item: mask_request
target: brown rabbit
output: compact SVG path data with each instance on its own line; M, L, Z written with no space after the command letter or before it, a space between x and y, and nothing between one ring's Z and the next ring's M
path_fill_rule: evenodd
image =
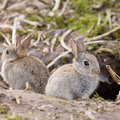
M49 75L49 72L47 68L42 61L41 61L37 58L32 56L28 56L27 53L26 49L29 47L31 39L31 35L29 35L21 42L21 41L17 39L15 45L10 45L3 51L2 58L2 70L1 70L4 81L6 81L8 83L11 88L16 89L25 89L25 85L27 81L28 82L35 92L42 93L44 93L45 87L46 86Z
M64 65L56 70L50 77L47 84L46 89L45 91L46 95L51 96L59 97L72 100L72 99L79 98L83 97L86 93L89 96L94 92L98 85L99 81L99 74L100 70L98 62L95 56L86 52L84 45L85 44L81 44L81 41L76 41L72 40L72 47L73 53L75 58L73 63L72 64L68 64Z

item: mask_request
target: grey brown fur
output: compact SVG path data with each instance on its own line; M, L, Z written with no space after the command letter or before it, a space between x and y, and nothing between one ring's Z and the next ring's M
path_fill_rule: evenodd
M14 89L25 89L26 85L25 87L26 82L28 82L35 92L42 93L44 93L45 87L46 86L49 75L49 72L45 65L44 65L42 61L41 61L37 58L30 56L27 55L26 48L30 45L27 45L31 43L27 41L25 44L25 42L21 44L20 41L17 41L16 44L18 45L12 45L7 47L4 51L2 55L2 62L3 60L2 67L2 75L4 79L9 85L11 87ZM9 53L7 56L6 51L10 52ZM30 40L30 38L28 39L28 38L23 41L27 40Z
M89 96L94 92L98 85L99 81L99 74L100 70L98 62L95 56L86 52L85 53L85 49L84 45L82 45L78 44L78 41L72 41L72 45L73 53L75 57L74 62L71 64L64 65L56 70L50 77L47 84L46 89L45 91L46 95L51 96L63 98L73 100L71 99L81 98L85 95L87 94ZM85 67L84 62L87 61L89 62L89 65L86 65Z

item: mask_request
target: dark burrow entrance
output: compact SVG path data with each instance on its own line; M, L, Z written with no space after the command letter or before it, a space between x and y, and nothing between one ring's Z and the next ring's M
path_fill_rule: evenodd
M100 53L102 54L98 54L97 57L98 60L100 65L102 75L103 74L106 80L106 78L108 79L108 83L104 82L100 82L100 83L97 90L96 91L99 95L100 96L105 99L111 100L115 100L120 90L120 85L119 85L115 82L114 81L111 77L105 66L106 65L110 65L115 72L119 75L120 75L120 61L116 58L113 56L107 53Z
M98 95L105 99L111 100L115 100L120 90L120 85L116 84L115 82L111 84L103 83L101 82L97 90L95 91L99 94Z

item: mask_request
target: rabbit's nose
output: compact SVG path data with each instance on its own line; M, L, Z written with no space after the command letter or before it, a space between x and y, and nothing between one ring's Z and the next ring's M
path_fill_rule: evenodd
M100 72L100 70L96 68L94 68L91 73L92 74L99 74Z

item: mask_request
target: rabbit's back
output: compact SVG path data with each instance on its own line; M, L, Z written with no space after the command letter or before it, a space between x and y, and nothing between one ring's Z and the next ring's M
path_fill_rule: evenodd
M76 90L75 89L81 93L81 89L77 89L79 85L80 88L81 84L80 80L78 80L78 74L77 72L72 65L73 64L68 64L66 65L65 65L56 70L50 77L47 84L46 89L45 91L48 96L52 96L64 98L68 99L72 99L76 97L75 92Z
M61 67L54 72L49 79L47 84L46 89L45 91L48 96L52 96L59 97L63 98L70 99L80 98L86 94L88 94L89 97L92 94L96 88L97 84L98 86L98 81L97 79L99 78L95 77L89 77L91 76L81 74L76 71L72 64L68 64L66 65L65 65Z
M17 89L24 89L25 87L25 83L28 82L29 82L31 86L35 91L36 92L38 92L43 93L44 91L45 86L46 86L49 75L48 69L46 67L43 63L43 62L36 58L31 56L27 56L25 57L16 59L15 61L3 63L2 70L3 76L6 82L7 80L9 84L12 88Z

